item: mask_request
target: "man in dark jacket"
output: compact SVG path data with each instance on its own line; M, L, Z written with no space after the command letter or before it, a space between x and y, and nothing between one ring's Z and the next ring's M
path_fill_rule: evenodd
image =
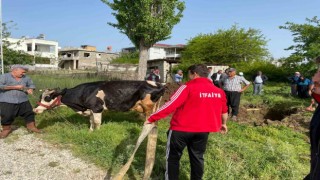
M291 83L291 94L292 96L296 96L297 94L297 84L299 80L300 74L300 72L295 72L294 76L288 78Z
M305 180L320 180L320 107L318 104L318 106L314 113L310 123L310 134L311 154L311 158L310 162L311 162L310 174L306 177L305 176ZM312 90L312 96L319 105L320 101L320 72L317 72L312 79L314 83L315 84L311 86Z
M211 78L213 83L214 83L215 86L220 87L219 84L219 83L222 78L222 70L218 70L218 72L212 74Z

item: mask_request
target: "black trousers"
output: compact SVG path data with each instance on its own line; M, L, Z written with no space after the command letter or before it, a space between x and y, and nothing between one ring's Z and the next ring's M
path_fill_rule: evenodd
M17 104L14 104L2 102L0 102L0 109L1 121L1 125L11 125L16 117L20 116L24 118L25 122L27 123L31 122L35 120L35 114L29 101L28 101Z
M169 130L168 133L168 138L166 156L166 167L165 180L179 180L179 162L183 152L184 148L187 146L190 161L191 169L191 180L201 180L204 172L204 156L203 158L205 152L208 139L208 133L193 133L177 131Z
M310 174L304 179L307 180L320 180L320 135L319 137L320 131L320 106L318 106L311 120L310 125L310 134L311 154L311 158L310 163L311 165L310 170Z
M230 106L231 108L231 114L232 116L236 116L238 115L240 102L241 93L236 91L225 91L227 99L228 111L230 115Z

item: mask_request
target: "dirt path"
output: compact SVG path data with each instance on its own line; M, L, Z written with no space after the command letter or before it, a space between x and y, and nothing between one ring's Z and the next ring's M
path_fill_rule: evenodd
M72 179L81 180L101 180L105 179L107 171L101 169L90 163L88 163L78 158L74 157L70 151L58 148L53 145L49 144L38 138L34 134L30 134L23 128L19 128L8 137L5 139L0 139L0 179L11 180L74 180Z

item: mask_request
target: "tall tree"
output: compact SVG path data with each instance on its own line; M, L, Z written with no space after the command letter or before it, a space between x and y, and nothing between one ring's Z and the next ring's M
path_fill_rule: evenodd
M266 46L267 42L264 37L259 30L254 29L250 28L246 31L244 28L240 28L236 25L233 25L231 28L226 30L220 29L215 33L201 34L191 39L188 43L182 55L182 64L189 65L189 64L198 63L225 64L230 64L238 62L247 61L259 60L263 59L269 55Z
M185 8L185 3L178 0L114 0L113 3L107 0L100 0L108 5L111 9L115 11L113 14L118 22L116 23L107 23L110 25L120 30L120 32L126 34L131 41L139 50L139 62L138 79L143 80L146 74L147 68L148 49L153 46L156 42L170 38L170 35L173 28L180 20L183 16L182 13Z
M290 50L294 51L292 55L293 56L297 59L294 63L301 63L301 61L306 60L311 60L315 58L320 55L320 20L319 20L316 15L315 17L311 18L312 19L306 18L306 23L302 24L298 24L291 22L286 22L284 26L280 26L279 28L288 30L292 32L293 40L295 44L287 48L286 50ZM290 58L291 61L294 58ZM298 56L301 58L296 58Z

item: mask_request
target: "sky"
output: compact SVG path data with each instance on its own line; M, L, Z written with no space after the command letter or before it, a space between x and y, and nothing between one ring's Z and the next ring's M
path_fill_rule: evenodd
M172 31L171 38L157 43L172 44L187 44L190 39L200 34L214 33L219 29L229 29L233 25L237 24L241 28L252 28L260 30L268 41L268 50L274 58L288 57L291 52L284 49L294 44L290 30L279 29L279 26L283 25L287 22L291 22L299 24L306 23L306 18L311 18L317 15L320 19L320 0L185 0L186 8L183 13L183 17L179 23L175 25ZM119 30L107 24L108 22L117 23L110 8L100 0L2 0L2 16L3 22L13 21L17 25L10 29L12 38L19 38L23 36L34 38L41 34L45 34L45 39L58 41L60 47L79 47L82 45L91 45L96 46L99 51L105 51L107 46L112 46L112 51L117 52L126 47L132 47L133 45L125 34L120 33Z

